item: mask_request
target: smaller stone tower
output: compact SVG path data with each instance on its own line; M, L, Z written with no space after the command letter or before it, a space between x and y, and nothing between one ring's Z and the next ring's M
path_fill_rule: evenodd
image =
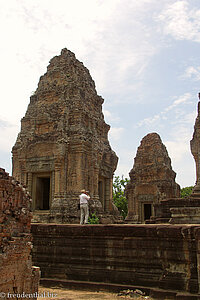
M129 173L130 177L130 181L127 185L125 191L128 202L128 211L127 222L134 223L142 223L154 216L154 205L158 203L163 199L174 197L178 197L180 194L180 187L175 181L176 173L172 170L171 161L168 155L166 148L162 142L160 136L156 133L150 133L143 138L139 147L138 148L134 163L133 169Z

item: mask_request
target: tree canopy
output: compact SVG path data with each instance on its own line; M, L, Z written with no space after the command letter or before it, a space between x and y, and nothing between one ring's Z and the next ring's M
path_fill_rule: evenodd
M192 192L192 191L194 187L195 186L191 186L187 187L181 188L181 198L184 198L189 197Z
M118 209L124 220L126 218L128 211L128 202L125 196L124 191L126 185L129 181L130 180L126 178L122 175L121 179L120 176L116 176L114 177L113 186L113 197L114 203Z

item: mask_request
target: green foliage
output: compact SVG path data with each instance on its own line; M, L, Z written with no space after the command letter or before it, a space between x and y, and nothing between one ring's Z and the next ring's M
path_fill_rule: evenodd
M118 209L124 220L126 218L128 211L128 202L125 196L124 191L126 185L129 181L128 179L123 177L123 174L121 179L119 176L115 176L114 178L113 187L113 197L114 203Z
M92 216L89 216L88 221L89 224L99 224L99 218L97 217L95 212L90 215Z
M181 198L185 198L189 196L191 195L189 194L191 194L194 187L192 186L187 187L181 188Z

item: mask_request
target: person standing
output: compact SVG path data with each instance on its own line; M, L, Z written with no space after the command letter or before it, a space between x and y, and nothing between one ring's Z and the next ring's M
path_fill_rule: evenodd
M82 191L81 189L81 194L79 195L80 201L80 209L81 213L80 222L81 225L86 224L88 224L89 210L88 206L88 202L90 198L89 194L88 194L89 192L83 189Z

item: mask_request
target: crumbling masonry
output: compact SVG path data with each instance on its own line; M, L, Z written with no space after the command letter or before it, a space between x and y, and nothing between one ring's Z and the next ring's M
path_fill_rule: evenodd
M30 212L30 197L22 186L6 173L4 169L0 168L0 275L0 291L1 299L5 299L9 298L8 293L13 294L36 294L38 290L40 271L38 267L32 267L32 258L30 254L32 245L32 237L30 233L30 226L32 214ZM37 299L34 296L33 297L29 297L29 299ZM9 297L13 299L13 296Z

